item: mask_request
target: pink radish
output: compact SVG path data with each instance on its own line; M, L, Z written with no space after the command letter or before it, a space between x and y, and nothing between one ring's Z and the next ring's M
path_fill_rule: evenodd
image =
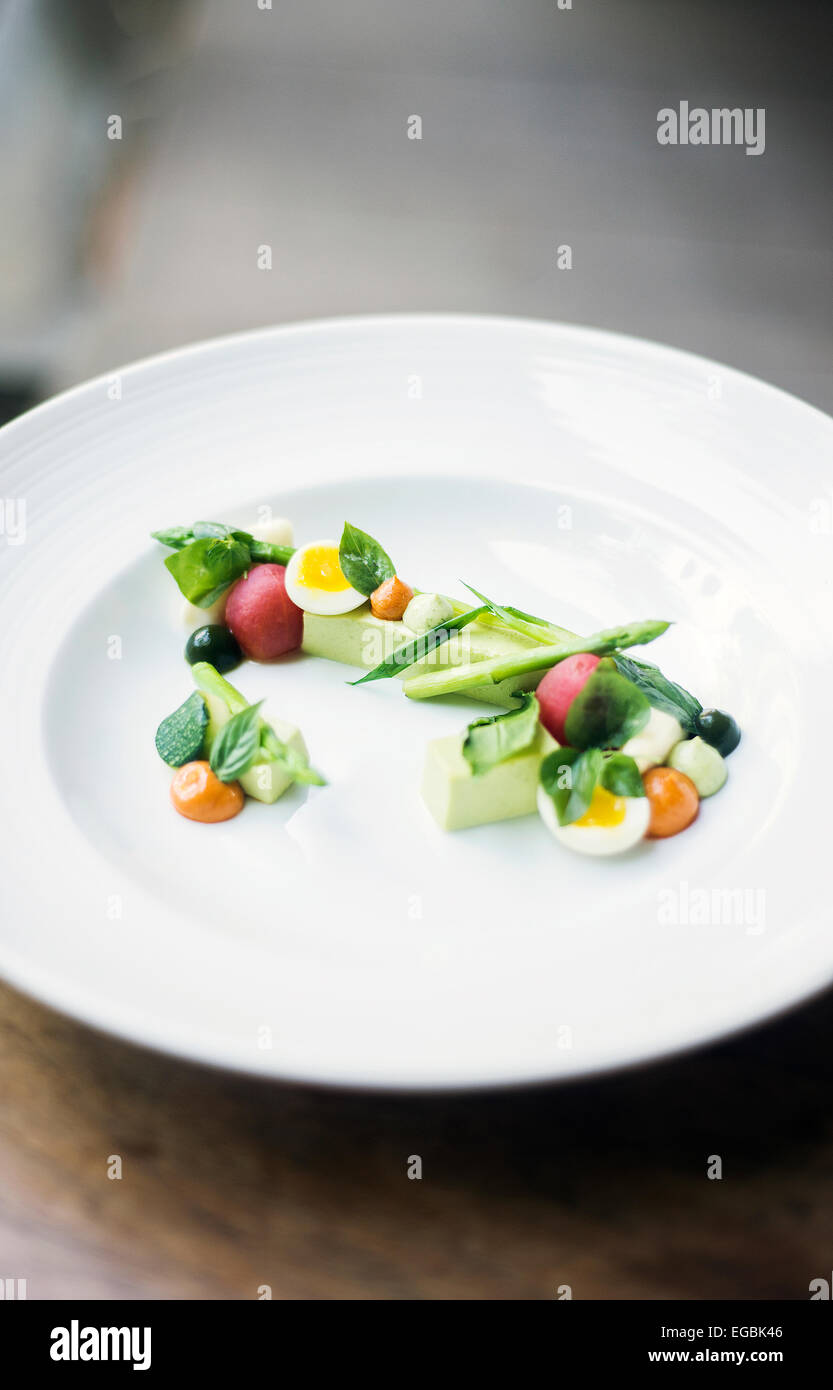
M228 595L225 612L225 621L239 644L245 656L258 661L269 661L300 647L303 635L303 612L288 597L285 586L285 566L269 563L254 566L245 577L237 581Z
M540 708L540 721L552 736L562 745L566 743L565 726L571 704L599 663L600 657L587 653L582 653L567 658L549 670L538 685L536 692Z

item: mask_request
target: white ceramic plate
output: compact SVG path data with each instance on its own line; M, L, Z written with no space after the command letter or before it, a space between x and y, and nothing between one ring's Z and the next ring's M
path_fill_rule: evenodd
M0 433L5 536L1 538L4 701L1 972L15 985L92 1024L156 1048L265 1076L377 1087L469 1086L577 1076L660 1056L729 1033L809 996L833 978L829 900L831 601L831 421L777 390L696 357L601 332L513 320L421 316L344 320L238 336L155 358L61 396ZM419 801L418 782L426 740L460 728L483 707L406 702L396 682L352 690L347 668L310 658L242 668L234 678L249 697L272 696L300 725L331 785L205 828L175 816L152 740L156 723L191 690L174 590L149 530L204 517L250 522L264 505L293 518L300 540L338 534L345 516L380 537L415 583L461 594L459 579L580 631L652 615L677 623L649 654L706 702L731 709L745 730L727 785L683 836L608 862L570 856L533 817L445 837ZM26 502L26 540L15 543L12 498Z

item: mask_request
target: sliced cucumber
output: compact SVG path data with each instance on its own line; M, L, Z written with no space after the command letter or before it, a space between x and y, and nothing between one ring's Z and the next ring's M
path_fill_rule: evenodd
M155 745L160 756L169 766L176 767L203 756L209 722L209 711L205 700L199 691L195 691L178 709L161 722L155 736Z

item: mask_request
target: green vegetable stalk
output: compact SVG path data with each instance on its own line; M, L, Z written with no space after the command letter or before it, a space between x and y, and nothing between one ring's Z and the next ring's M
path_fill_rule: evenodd
M171 549L182 550L194 541L212 535L218 537L231 536L246 543L249 549L252 560L258 563L275 563L286 565L295 551L295 547L259 540L244 531L228 527L222 523L197 523L192 527L174 527L152 532L152 538Z
M414 676L404 682L403 689L410 699L421 699L459 692L551 667L570 656L586 653L605 656L627 647L649 643L666 631L670 623L660 620L646 620L623 627L604 630L585 638L578 637L560 643L532 648L522 656L491 658Z
M524 612L512 606L501 606L468 584L463 584L487 607L487 613L480 621L488 625L496 625L529 637L544 645L550 645L563 641L569 641L578 636L576 633Z
M214 666L207 662L196 662L192 668L192 674L198 690L216 697L224 703L233 716L249 708L249 703L242 694L217 671Z

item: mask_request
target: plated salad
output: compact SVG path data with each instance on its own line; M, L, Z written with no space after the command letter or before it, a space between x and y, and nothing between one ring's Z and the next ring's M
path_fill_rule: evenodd
M662 620L643 620L581 636L512 605L500 604L466 583L467 601L412 587L376 539L347 522L340 538L294 546L291 525L282 519L248 531L212 521L152 533L170 552L164 561L185 600L184 619L191 630L184 648L196 687L156 730L156 752L173 770L170 797L179 814L204 824L227 820L241 812L248 797L272 804L294 784L324 785L326 779L311 765L302 731L262 701L251 703L225 676L244 662L275 662L299 652L361 668L351 687L397 677L407 698L417 702L452 693L502 710L474 718L460 734L428 742L422 787L423 799L440 828L450 831L535 813L564 848L593 856L621 854L641 841L675 836L695 822L702 802L720 790L728 778L725 760L740 742L740 730L730 714L703 707L698 699L631 652L661 636L670 624Z

